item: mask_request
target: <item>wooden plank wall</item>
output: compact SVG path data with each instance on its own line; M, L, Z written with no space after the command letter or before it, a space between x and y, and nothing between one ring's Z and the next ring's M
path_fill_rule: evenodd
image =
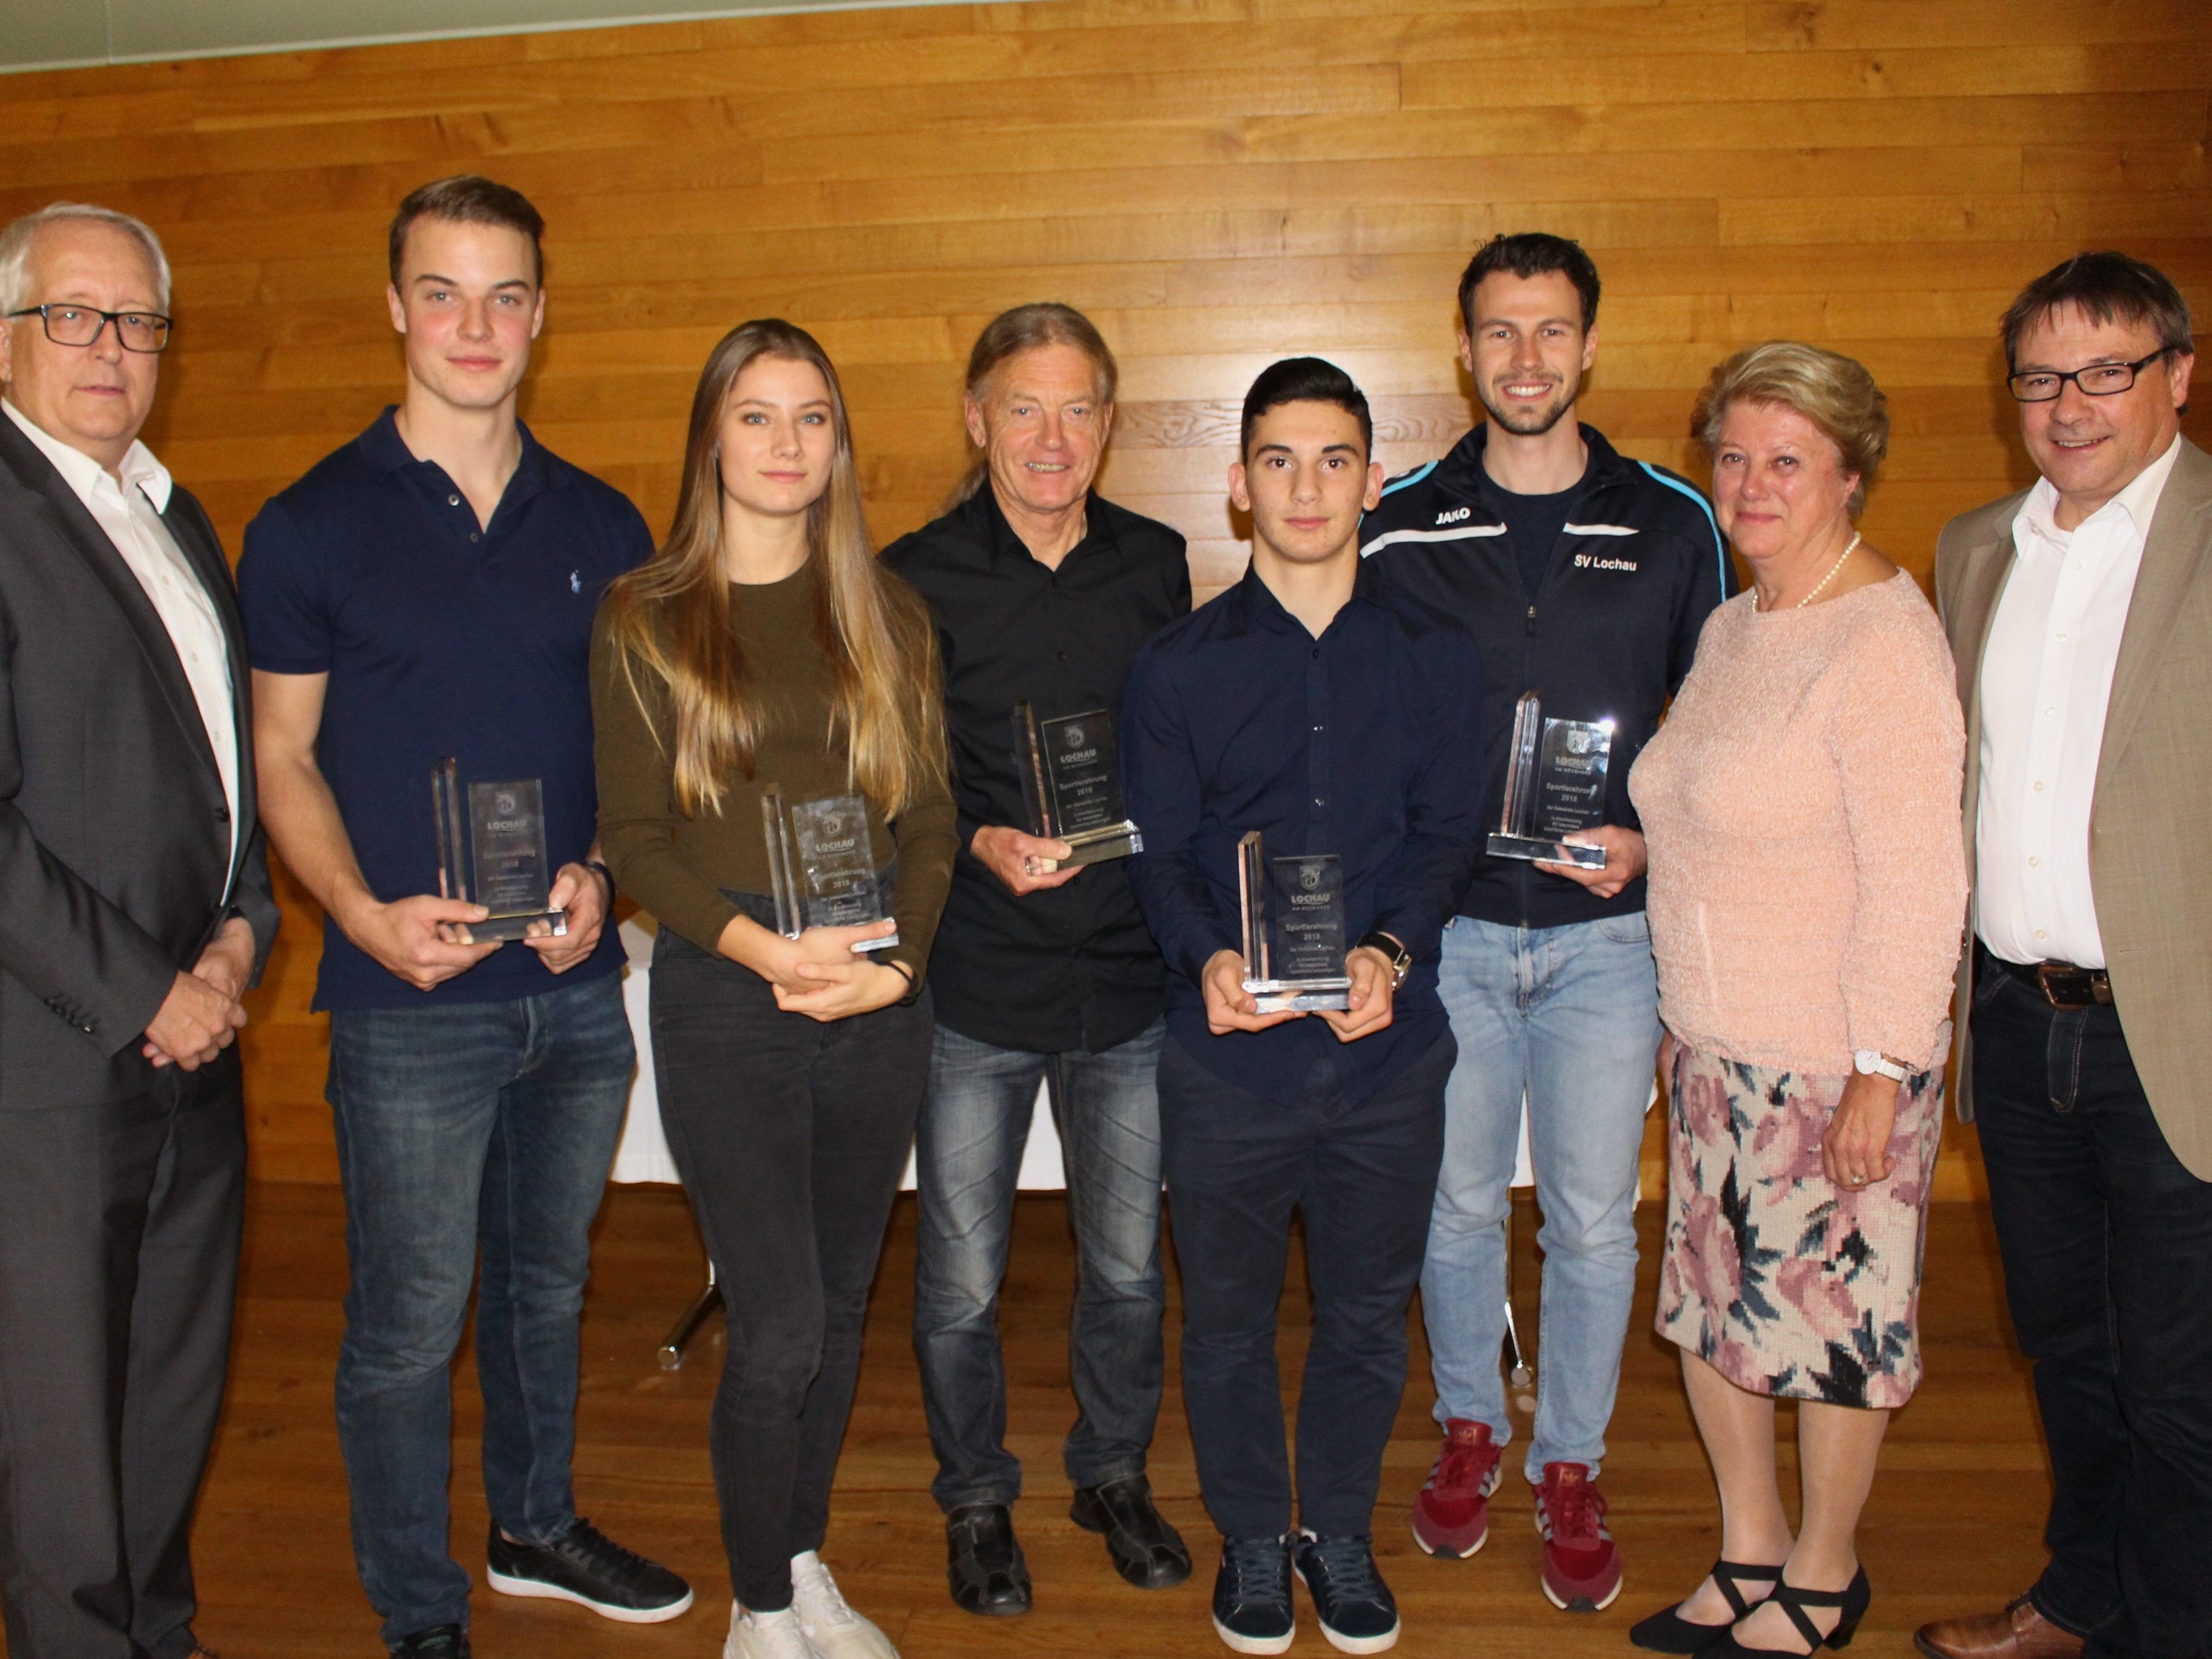
M1897 438L1864 525L1871 538L1923 576L1943 520L2026 480L1991 329L2018 284L2079 247L2119 244L2163 264L2202 308L2212 304L2212 178L2206 163L2212 15L2202 0L1037 0L686 23L40 74L0 80L0 215L76 197L137 211L159 227L176 258L179 333L151 441L209 506L231 548L258 502L364 424L392 394L399 370L382 302L384 225L404 191L443 172L481 169L523 188L548 215L550 312L525 413L552 447L629 489L659 527L672 513L684 408L705 349L733 321L772 313L813 328L844 370L875 528L884 538L924 522L963 460L955 402L963 354L982 320L1011 303L1058 297L1091 312L1121 355L1124 402L1105 489L1187 532L1201 593L1242 568L1222 482L1243 387L1273 356L1316 350L1340 361L1373 395L1394 468L1437 453L1469 420L1450 343L1453 283L1472 246L1497 230L1547 228L1589 246L1608 285L1589 415L1630 453L1702 475L1685 435L1691 397L1713 362L1742 342L1797 335L1863 358L1892 394ZM318 947L313 907L289 889L285 939L247 1036L257 1174L331 1179L322 1022L306 1011Z

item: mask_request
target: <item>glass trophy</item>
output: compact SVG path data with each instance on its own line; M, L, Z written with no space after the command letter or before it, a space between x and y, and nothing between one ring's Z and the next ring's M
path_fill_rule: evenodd
M1542 718L1539 696L1532 690L1518 699L1510 752L1504 799L1499 828L1488 837L1486 849L1492 856L1573 864L1586 869L1603 869L1607 860L1603 848L1572 843L1565 838L1602 825L1613 722L1610 720L1592 723Z
M779 787L772 785L762 790L761 803L778 932L793 939L811 927L867 926L883 921L885 915L870 840L866 802L859 795L844 795L787 804ZM890 935L862 940L852 947L858 953L896 946L896 930Z
M471 783L463 795L455 757L445 757L431 769L441 896L482 905L492 913L486 920L463 925L473 943L507 942L536 933L567 935L566 911L550 908L551 868L546 841L540 779Z
M1334 854L1266 858L1260 831L1246 833L1239 842L1239 889L1243 921L1243 989L1255 997L1260 1013L1347 1009L1350 982L1346 969L1346 939L1340 860Z
M1067 860L1032 859L1032 873L1042 874L1062 865L1078 866L1130 855L1143 850L1142 833L1125 812L1121 791L1115 735L1111 717L1104 708L1039 721L1032 702L1016 703L1013 712L1015 751L1030 834L1065 841L1073 850Z

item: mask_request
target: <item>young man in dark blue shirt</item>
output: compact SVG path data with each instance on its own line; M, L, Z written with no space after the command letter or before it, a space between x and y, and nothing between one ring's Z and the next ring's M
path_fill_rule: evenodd
M1501 818L1511 711L1523 693L1537 693L1543 717L1613 725L1601 823L1581 838L1606 848L1601 869L1483 855L1443 939L1442 993L1461 1054L1449 1091L1447 1139L1421 1291L1443 1443L1432 1475L1414 1502L1412 1529L1425 1552L1464 1558L1481 1548L1510 1425L1500 1368L1507 1295L1505 1227L1525 1097L1542 1224L1542 1382L1525 1468L1544 1539L1540 1587L1563 1609L1600 1609L1618 1595L1623 1571L1597 1486L1634 1288L1638 1161L1659 1036L1656 977L1644 912L1644 843L1626 793L1629 769L1690 666L1704 620L1734 586L1712 515L1693 486L1662 469L1624 457L1575 415L1580 387L1597 354L1598 271L1577 243L1531 232L1494 239L1476 252L1460 282L1460 352L1486 418L1445 456L1389 483L1361 528L1364 584L1378 600L1453 617L1480 642L1495 721L1489 750L1466 758L1483 793L1485 836Z
M625 1622L674 1618L692 1599L681 1578L614 1544L575 1515L570 1474L587 1241L623 1119L635 1055L617 977L623 955L608 917L612 884L597 859L587 648L594 609L606 583L653 551L645 522L622 494L545 452L515 417L515 398L544 312L538 214L514 190L465 176L424 185L404 201L392 229L390 309L406 349L404 401L269 503L248 528L239 576L252 665L262 814L284 862L324 908L324 950L315 1006L331 1012L330 1087L346 1203L351 1279L336 1391L358 1565L391 1653L411 1659L466 1659L470 1573L449 1557L450 1374L481 1246L477 1337L490 1583L507 1593L568 1600ZM444 757L458 759L461 784L539 780L553 906L567 910L567 930L503 944L469 941L486 908L441 895L430 773Z
M1253 564L1238 586L1155 637L1136 660L1125 696L1127 794L1147 840L1130 876L1168 966L1168 1033L1159 1070L1164 1158L1183 1288L1182 1383L1206 1505L1225 1539L1212 1607L1217 1632L1236 1652L1278 1654L1292 1640L1292 1571L1307 1583L1325 1632L1343 1651L1379 1653L1396 1641L1398 1613L1372 1559L1371 1517L1383 1450L1405 1383L1405 1315L1419 1270L1443 1142L1443 1089L1455 1051L1437 990L1437 947L1474 859L1482 673L1474 642L1453 623L1386 610L1356 594L1358 520L1381 486L1365 398L1334 366L1308 357L1273 364L1248 394L1231 495L1253 516ZM1347 1007L1313 1014L1260 1012L1240 946L1239 841L1256 830L1269 857L1334 855L1340 884ZM1292 1492L1273 1342L1292 1209L1304 1215L1315 1313L1297 1430L1298 1531L1292 1533Z

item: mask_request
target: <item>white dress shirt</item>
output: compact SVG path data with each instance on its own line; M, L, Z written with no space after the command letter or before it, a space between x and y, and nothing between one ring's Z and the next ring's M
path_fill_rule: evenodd
M2015 558L1990 629L1981 666L1980 785L1977 826L1976 933L1995 956L2014 962L2063 961L2094 969L2106 965L2090 878L2089 829L2111 686L2148 531L2181 447L2179 438L2118 494L2069 532L2056 526L2057 492L2047 479L2039 479L2013 523Z
M134 441L120 465L120 483L94 459L47 434L9 401L0 398L0 407L49 459L120 554L161 620L192 690L219 772L229 813L231 864L235 865L240 817L234 680L228 647L215 605L160 516L172 494L173 477L142 442Z

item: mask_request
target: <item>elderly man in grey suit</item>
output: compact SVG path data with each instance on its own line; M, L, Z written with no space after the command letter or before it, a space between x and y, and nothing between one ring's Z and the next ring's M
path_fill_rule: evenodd
M1952 521L1938 544L1936 582L1968 718L1965 822L1975 875L1974 943L1960 977L1960 1109L1978 1121L2014 1325L2033 1366L2053 1475L2045 1568L2032 1589L2002 1611L1923 1626L1916 1644L1933 1659L2195 1659L2212 1651L2212 890L2197 878L2212 797L2212 458L2179 434L2194 362L2189 309L2170 280L2139 260L2106 252L2073 258L2030 283L2003 319L2010 386L2039 481L2030 489Z
M242 1212L246 1147L235 1030L277 923L256 817L243 642L227 566L208 518L139 441L169 332L167 266L156 238L143 223L102 210L59 204L0 229L0 1601L10 1659L185 1659L198 1653L189 1528L223 1391Z

